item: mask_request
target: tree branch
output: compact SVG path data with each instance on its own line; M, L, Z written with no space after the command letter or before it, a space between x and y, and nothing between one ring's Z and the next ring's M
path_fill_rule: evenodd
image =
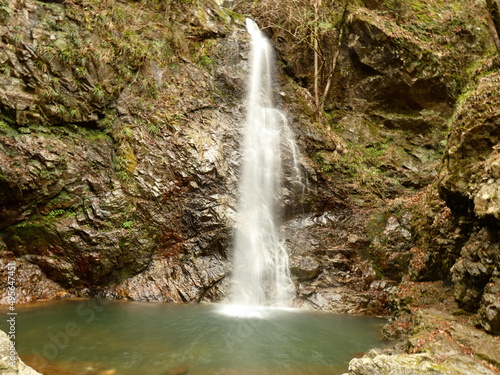
M486 0L486 6L488 11L491 18L489 19L487 23L493 38L493 40L498 52L500 52L500 12L498 4L496 0Z
M323 109L327 96L329 92L336 66L340 53L342 41L344 37L344 27L347 19L348 11L348 6L349 0L346 0L344 6L342 17L340 24L339 35L337 43L337 47L335 53L333 57L330 71L328 75L326 84L323 93L321 100L321 106Z

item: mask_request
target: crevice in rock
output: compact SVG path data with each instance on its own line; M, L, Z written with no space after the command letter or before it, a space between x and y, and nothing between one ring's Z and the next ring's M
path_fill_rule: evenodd
M372 76L384 76L384 74L383 73L368 65L361 62L360 58L357 52L353 48L349 48L348 50L348 54L352 63L354 67L360 74L364 78Z
M228 275L223 275L223 276L217 279L208 285L202 287L196 300L197 303L200 303L208 292L222 282Z
M471 219L475 217L474 212L474 202L469 198L464 196L459 192L451 190L444 186L438 185L438 191L440 196L446 203L446 204L452 211L456 216L469 218Z

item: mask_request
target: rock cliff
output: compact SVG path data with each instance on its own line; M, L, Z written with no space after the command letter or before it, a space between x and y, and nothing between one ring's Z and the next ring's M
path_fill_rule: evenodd
M160 4L125 3L4 1L2 5L2 68L0 96L1 168L0 179L2 260L4 264L15 259L17 263L18 302L61 296L104 296L145 300L182 302L223 299L227 290L228 256L234 219L238 175L240 130L244 114L245 77L247 73L248 41L241 17L213 2L198 5L179 2ZM284 216L288 220L298 212L314 213L330 208L343 207L341 189L335 186L306 155L302 164L311 184L304 199L295 195L291 183L284 186ZM335 147L334 141L322 134L303 114L298 136L304 138L303 145L313 142ZM292 83L283 88L283 105L294 106L294 101L307 101L305 90Z
M156 294L151 290L140 298L179 301L198 299L200 289L222 278L228 238L228 218L234 197L239 111L236 105L218 105L226 89L222 80L216 80L207 54L209 49L227 59L225 78L232 79L230 68L242 61L238 56L238 38L228 36L224 18L208 9L183 9L186 5L173 3L144 9L138 4L109 4L85 2L55 3L9 1L1 3L6 13L2 28L2 157L1 185L2 249L5 259L17 259L21 302L63 294L88 295L116 285L147 269L153 269L155 260L172 266L162 276L163 295ZM185 268L189 285L167 284L168 272L184 274L180 264ZM198 291L192 294L186 290L199 279ZM233 90L229 93L238 99L241 93ZM211 18L220 20L217 27L211 24ZM180 25L183 33L175 34L174 29ZM221 44L213 43L223 36L227 36ZM204 261L209 254L213 262Z
M442 172L439 184L440 193L455 216L468 223L468 230L464 233L466 241L460 248L459 256L450 271L455 293L455 298L464 309L471 312L478 312L481 325L490 332L500 335L500 301L498 297L500 292L500 257L498 231L500 222L499 187L498 183L500 160L498 153L500 138L498 123L499 97L498 93L499 69L497 57L479 63L481 67L472 72L471 83L468 90L461 97L454 115Z

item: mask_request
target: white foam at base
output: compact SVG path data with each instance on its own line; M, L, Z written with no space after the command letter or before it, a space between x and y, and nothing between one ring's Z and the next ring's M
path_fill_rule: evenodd
M217 310L220 314L233 317L240 318L250 318L263 319L267 318L276 313L283 312L299 312L300 310L295 308L283 307L258 306L256 305L241 305L223 304L219 304Z

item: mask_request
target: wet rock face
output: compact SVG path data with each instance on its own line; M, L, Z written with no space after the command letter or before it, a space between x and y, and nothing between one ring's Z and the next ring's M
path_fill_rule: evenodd
M498 100L498 93L496 88L500 79L499 73L492 73L479 78L476 85L464 95L462 101L460 101L453 119L453 126L450 134L445 158L446 168L441 178L440 190L443 197L454 211L462 215L473 214L481 218L491 217L497 221L499 220L498 212L497 176L499 176L499 158L496 146L500 143L500 135L497 118L498 110L496 104Z
M464 309L474 312L478 312L479 321L486 330L494 334L500 334L500 328L499 324L500 316L500 302L498 299L499 284L498 277L498 261L499 245L496 231L493 235L487 228L483 228L477 233L473 233L468 241L464 246L461 251L460 257L451 270L455 293L455 297Z
M379 280L366 251L368 240L363 230L363 223L366 219L366 215L355 215L347 209L334 211L327 211L320 214L302 215L286 223L285 230L286 245L290 253L290 269L296 283L297 296L295 306L339 313L368 314L382 316L387 314L387 298L396 283L386 280Z
M379 229L372 228L371 230L379 231L372 240L370 246L370 253L378 267L379 272L385 277L394 280L400 281L402 277L406 274L411 256L411 250L415 243L411 230L411 224L412 216L409 212L402 215L397 215L389 213L372 219L369 225L371 227L378 227Z
M291 258L290 269L291 273L295 276L301 281L313 279L320 274L321 270L320 269L320 265L317 261L312 258L308 257L303 257L299 258Z
M202 66L192 62L175 61L174 68L157 62L146 54L140 67L116 55L120 52L106 44L113 39L92 16L78 13L80 4L45 4L28 1L22 6L16 2L7 2L9 17L0 24L1 42L0 59L6 68L0 77L0 227L2 254L6 261L16 260L18 276L18 302L71 294L82 295L101 293L126 298L184 301L221 297L210 290L224 275L236 194L239 129L243 114L240 110L243 89L245 39L235 34L217 45L210 43L219 72L212 75ZM193 18L192 38L219 38L226 30L215 4L213 9L201 9L183 15ZM123 285L124 280L143 272L157 283L158 292L137 287L134 279ZM95 60L86 49L111 54ZM166 31L157 29L158 39ZM184 297L173 294L180 288ZM138 41L117 48L128 48ZM155 38L154 32L144 40ZM215 81L216 75L226 80ZM12 27L20 34L11 34ZM225 105L215 105L223 99Z
M388 24L375 13L359 10L349 22L349 33L345 46L352 70L351 75L345 75L345 79L351 80L345 99L363 110L376 108L388 128L407 130L422 134L429 132L436 124L427 120L422 115L423 110L435 111L445 118L451 113L453 100L446 88L448 83L443 80L442 65L437 62L440 58L437 50L425 50L419 40L402 29ZM389 115L396 112L400 115Z
M484 290L479 311L479 317L481 325L489 332L499 335L500 333L500 302L498 298L500 294L500 279L496 273L495 276L490 279Z
M479 305L486 285L489 281L495 271L495 261L499 248L497 242L490 242L491 235L486 228L480 231L472 235L469 240L462 248L460 257L451 270L452 276L452 280L455 286L455 297L461 302L463 307L470 311L474 311Z
M1 78L0 105L3 116L8 118L20 127L43 123L61 124L73 121L92 128L99 127L98 122L102 112L116 97L121 87L112 87L111 82L116 81L118 74L117 70L111 65L89 53L76 66L76 58L74 50L81 51L92 43L101 44L99 38L88 31L80 33L78 23L81 20L65 23L65 8L60 5L49 4L45 5L29 1L22 4L16 1L6 1L4 7L9 15L0 26L0 32L3 36L0 60L7 71ZM68 33L72 33L72 37L68 37Z
M87 136L76 129L56 138L53 132L23 135L13 132L2 136L3 143L8 150L2 154L4 174L10 176L9 186L15 186L19 198L2 208L4 240L10 252L37 266L51 279L68 289L94 288L121 281L144 270L150 264L153 253L189 253L190 258L217 254L222 262L226 257L228 232L226 228L234 198L235 179L231 153L235 153L236 143L227 140L229 129L237 128L232 117L209 110L185 117L191 122L176 134L168 133L153 137L146 130L136 129L130 131L129 139L121 141L100 133ZM218 124L210 136L195 129L204 121ZM130 170L116 172L114 165L119 157L129 163ZM120 155L119 149L125 144L131 154ZM114 125L119 126L122 120L117 118ZM11 196L8 189L4 195Z

